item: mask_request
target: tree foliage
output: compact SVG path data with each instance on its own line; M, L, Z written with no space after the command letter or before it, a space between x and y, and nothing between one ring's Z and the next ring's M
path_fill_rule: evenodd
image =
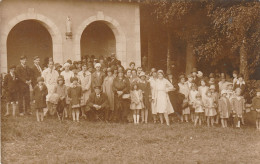
M206 62L212 65L216 65L224 59L229 59L234 66L241 64L240 57L242 54L246 56L247 63L244 69L248 69L248 73L251 75L259 64L260 44L260 2L256 0L248 1L243 0L239 1L232 0L228 1L224 0L207 0L193 1L189 0L183 1L178 0L172 1L167 0L151 1L148 0L144 3L151 8L151 13L152 17L162 24L165 29L169 29L173 35L177 36L193 45L194 49L194 53L197 57L198 62Z

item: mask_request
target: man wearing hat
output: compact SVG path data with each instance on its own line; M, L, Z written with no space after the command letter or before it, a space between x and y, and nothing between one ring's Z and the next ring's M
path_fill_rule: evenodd
M40 66L40 60L39 56L35 56L33 59L35 61L33 61L34 63L32 67L32 86L34 87L37 83L37 78L41 76L42 70L42 68Z
M19 97L18 101L19 107L20 116L23 116L25 112L26 113L31 114L30 109L30 87L32 79L31 72L30 68L26 65L27 61L27 57L25 56L21 56L20 59L20 66L19 64L16 68L16 74L18 79ZM23 110L23 101L25 101L25 110Z
M92 74L91 79L92 91L94 91L94 88L92 87L97 86L102 86L105 76L105 74L102 70L101 72L101 65L100 63L96 63L95 66L96 71Z
M111 53L111 58L110 56L111 60L108 65L109 65L110 68L112 65L117 65L118 61L116 58L116 54L115 53Z
M18 94L19 89L17 83L18 85L18 80L16 76L15 71L16 66L15 65L11 65L9 68L9 72L4 78L3 88L4 88L6 94L7 104L6 108L6 112L5 116L9 115L9 105L12 104L13 112L13 116L15 116L15 114L18 102Z
M94 88L94 92L90 94L87 104L88 108L89 111L90 109L90 113L94 114L95 120L100 116L104 118L105 117L105 113L108 109L109 111L108 99L106 94L101 92L101 86L99 85L97 85L92 88Z

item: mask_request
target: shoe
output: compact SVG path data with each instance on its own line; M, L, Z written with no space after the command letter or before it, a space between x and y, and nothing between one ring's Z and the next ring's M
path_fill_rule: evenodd
M21 113L18 115L23 116L24 116L24 113Z

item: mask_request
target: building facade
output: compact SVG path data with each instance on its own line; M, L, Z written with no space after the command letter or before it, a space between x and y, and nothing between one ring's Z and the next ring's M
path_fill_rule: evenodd
M29 61L29 65L32 64L33 56L39 56L43 61L48 57L53 57L55 63L63 64L67 59L76 60L80 60L83 55L93 55L97 57L103 56L104 57L108 56L112 53L116 53L117 58L121 60L123 67L132 61L136 62L137 66L141 64L140 22L140 9L138 3L131 2L109 1L104 2L80 0L32 0L2 0L0 3L0 35L1 72L6 72L11 64L19 64L19 56L26 55Z

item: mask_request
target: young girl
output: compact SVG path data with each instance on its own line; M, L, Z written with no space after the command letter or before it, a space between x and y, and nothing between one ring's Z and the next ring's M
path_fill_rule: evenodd
M70 100L72 112L72 116L74 123L76 119L77 122L79 122L80 105L82 94L82 90L80 86L78 86L78 78L76 77L74 77L71 79L72 85L68 90L68 96Z
M147 125L148 119L148 110L150 109L150 105L149 98L151 94L150 89L150 85L148 81L146 81L146 76L144 72L141 72L140 75L140 79L138 83L138 85L143 94L144 101L143 99L144 104L144 108L141 110L142 122L143 123L145 122Z
M242 89L238 88L235 90L235 94L234 96L231 100L231 106L235 123L236 127L239 128L240 128L240 124L242 119L242 114L245 109L245 100L243 96L241 96L241 90Z
M256 112L256 126L257 130L259 130L260 132L260 90L258 87L257 92L256 96L252 99L252 106L253 108Z
M188 119L188 117L190 113L189 103L188 98L184 98L182 106L183 110L182 108L182 114L184 117L185 122L189 122Z
M191 117L192 122L194 122L194 114L195 110L194 107L194 103L196 100L196 96L198 93L196 84L193 84L191 87L191 89L189 93L189 105Z
M206 97L206 92L207 92L209 88L210 87L206 86L206 82L203 78L201 81L201 86L198 87L198 91L201 96L203 103L205 103L205 100L207 96Z
M46 101L46 97L48 93L47 87L44 84L44 78L42 77L38 77L37 80L38 84L35 87L33 91L33 97L35 105L36 113L36 117L38 122L41 121L43 121L44 114L43 113L43 108L46 108L47 106Z
M219 113L221 120L222 127L225 128L227 127L227 120L229 117L230 113L230 109L231 107L229 99L227 97L227 92L226 90L222 90L221 93L221 98L219 99L218 106Z
M131 99L130 109L135 111L133 113L134 124L139 124L139 111L144 108L143 99L142 91L139 88L138 90L138 86L136 83L132 85L132 89L130 93Z
M214 101L214 97L213 97L211 92L209 89L206 93L207 97L205 100L205 105L204 103L205 109L205 115L207 119L207 125L209 128L210 124L212 127L214 124L214 117L216 114L216 105Z
M216 104L216 108L218 106L219 94L220 93L216 92L216 90L215 85L210 85L209 89L211 93L214 100L214 103ZM216 119L215 123L218 124L219 122L219 115L217 111L216 109L216 117L215 115Z
M194 103L195 113L195 117L194 126L196 126L198 121L199 121L199 125L201 125L203 113L204 112L203 107L204 109L203 104L203 102L201 98L201 95L198 93L196 96L196 101Z
M59 76L57 82L58 85L55 87L54 92L55 93L59 96L58 104L57 105L57 109L58 117L61 121L63 119L63 115L64 109L66 105L67 89L68 88L64 85L65 81L63 77L64 76Z

